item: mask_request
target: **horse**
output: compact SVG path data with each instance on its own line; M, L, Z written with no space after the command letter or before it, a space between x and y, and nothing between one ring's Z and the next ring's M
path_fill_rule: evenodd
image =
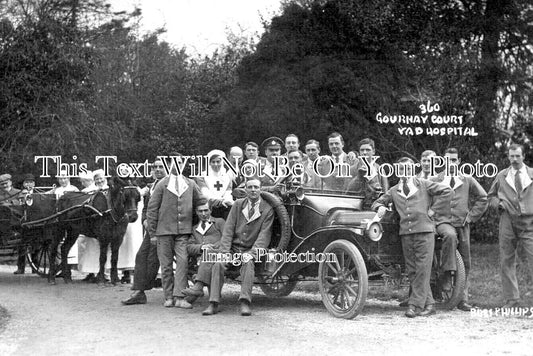
M64 239L61 249L61 268L65 283L72 283L70 267L67 262L68 253L80 234L96 238L99 242L100 248L98 281L99 285L105 282L105 268L108 246L111 245L111 282L114 286L119 280L117 268L119 247L122 243L128 224L135 222L138 217L137 210L137 205L140 200L140 195L136 186L132 186L127 182L117 177L109 179L109 189L97 192L91 195L76 192L72 193L67 193L59 199L58 205L60 210L66 209L73 205L72 201L80 202L81 197L88 206L71 210L60 216L58 225L60 233L55 235L52 241L50 261L55 261L59 244ZM57 266L52 263L49 272L48 280L50 284L55 284L55 279Z

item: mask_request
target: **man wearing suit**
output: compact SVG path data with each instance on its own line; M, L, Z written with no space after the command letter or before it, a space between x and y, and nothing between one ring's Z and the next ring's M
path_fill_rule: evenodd
M193 287L184 290L183 294L189 297L189 301L193 301L197 298L203 296L203 287L211 285L212 274L211 273L213 264L212 262L201 260L203 254L216 253L220 247L220 241L225 223L223 219L219 218L213 218L211 215L211 209L206 199L203 199L198 202L196 213L199 219L199 223L193 227L193 233L187 249L189 256L197 256L200 260L198 270Z
M502 308L510 308L519 306L520 297L516 272L516 254L518 242L521 242L529 267L530 275L533 275L533 190L532 186L533 176L533 169L524 164L524 150L522 145L513 144L509 147L508 156L511 166L501 171L496 177L488 193L491 208L499 211L500 215L499 228L499 240L502 288L504 297L506 301Z
M366 157L366 159L369 163L372 162L372 157L375 156L375 141L369 138L363 138L359 143L359 153L360 157ZM369 174L372 178L368 179L371 181L375 174L377 175L379 184L383 191L387 191L389 188L388 178L379 174L379 170L380 166L377 162L372 165L373 170ZM358 168L354 169L357 173ZM359 166L361 163L359 160Z
M381 197L374 202L372 209L377 211L380 218L384 216L387 210L387 206L392 202L400 217L400 226L399 233L402 239L402 247L411 289L406 316L412 318L418 316L428 316L436 313L430 285L430 279L434 248L434 242L435 222L444 219L449 219L450 211L450 199L451 189L445 185L427 180L412 177L407 166L413 167L414 163L410 158L404 157L399 160L399 170L400 182L391 188Z
M144 230L144 236L143 241L136 255L134 273L134 282L132 288L134 292L128 299L122 301L123 305L144 304L147 302L145 291L152 289L159 270L159 260L157 254L157 249L156 240L152 241L148 233L146 216L149 200L154 191L156 186L166 175L163 163L158 157L152 165L152 175L155 180L149 188L144 196L143 201L142 222Z
M260 197L261 184L259 178L249 178L246 183L246 198L238 199L232 207L224 227L220 245L220 251L222 255L228 254L236 257L241 264L240 271L241 281L241 291L239 299L242 316L251 316L251 305L252 289L255 273L255 263L258 259L259 251L267 248L270 243L274 216L273 208ZM226 268L226 262L218 262L213 265L209 302L209 307L202 313L206 315L217 314L218 306Z
M436 222L436 230L442 239L442 263L440 267L443 273L441 282L440 280L441 288L445 291L450 291L452 288L452 275L457 269L455 255L455 251L457 250L458 238L456 230L451 223L451 215L449 219L444 219ZM421 179L426 179L434 181L438 181L438 177L434 175L431 175L431 158L437 155L433 150L427 150L422 153L420 162L421 162L422 171L416 176Z
M458 242L457 249L461 255L464 263L466 278L466 284L462 301L458 304L457 309L465 311L469 311L473 308L468 302L468 278L471 265L470 242L470 224L478 221L487 209L488 205L486 192L476 179L470 176L455 175L447 176L442 172L433 180L448 186L452 189L451 200L451 218L450 223L456 231L458 238ZM450 161L451 165L459 165L461 161L456 148L447 148L444 157ZM455 258L455 250L449 250L446 252L452 254L451 258ZM443 260L448 260L449 257L445 256L443 250Z
M305 172L310 179L302 185L305 188L320 189L322 184L321 183L321 179L314 170L313 166L320 153L320 143L316 140L312 139L308 140L305 146L305 151L307 155L307 159L303 163Z
M331 154L328 158L324 158L319 164L319 171L322 176L323 189L330 190L343 191L350 180L354 176L350 176L356 171L352 169L353 162L352 161L344 150L344 141L342 136L339 132L334 132L328 136L328 144Z
M262 169L262 176L260 176L262 189L269 192L278 193L283 189L283 185L281 182L284 177L280 174L283 173L281 168L279 168L277 173L274 169L274 162L276 158L281 156L281 147L283 142L280 138L272 136L263 141L262 146L264 147L265 151L266 160L260 163L259 168ZM279 164L283 164L282 160L278 160ZM280 175L276 175L278 172Z
M192 308L191 304L184 300L183 290L187 287L187 246L192 230L193 209L201 197L200 189L193 180L188 178L181 174L178 175L174 166L169 176L162 179L156 186L149 201L146 215L148 232L151 238L156 237L157 241L157 253L162 271L162 283L165 299L164 307ZM173 271L173 262L176 257L176 272Z

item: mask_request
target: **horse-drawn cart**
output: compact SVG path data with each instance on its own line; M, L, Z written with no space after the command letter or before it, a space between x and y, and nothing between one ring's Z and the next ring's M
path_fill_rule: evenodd
M64 221L64 217L69 213L81 210L90 212L89 216L101 216L103 213L91 206L92 195L77 192L67 193L60 204L55 194L40 190L30 194L21 194L16 202L12 201L8 204L0 205L0 248L5 252L13 254L24 251L32 270L42 276L47 276L52 263L51 258L51 248L54 237L61 233L59 223ZM58 266L60 262L59 258L52 262Z

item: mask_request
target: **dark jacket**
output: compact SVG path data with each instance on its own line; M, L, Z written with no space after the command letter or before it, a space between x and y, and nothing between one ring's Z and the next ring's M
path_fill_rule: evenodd
M194 226L191 238L187 247L188 255L197 255L202 253L201 245L209 244L213 244L215 249L219 249L221 237L222 235L225 222L224 219L211 217L211 221L213 223L203 235L196 229L199 227L200 223Z
M529 215L533 215L533 191L532 184L523 187L523 189L519 197L514 188L514 181L512 187L509 183L506 178L511 168L509 167L498 173L488 193L491 206L499 206L506 211L512 216ZM526 171L531 180L533 181L533 169L526 166Z
M274 210L265 200L261 200L259 207L259 216L252 221L248 222L243 212L243 208L247 202L247 198L236 200L231 209L225 224L221 240L220 249L222 253L230 252L232 248L237 251L244 252L261 248L266 249L269 245L271 240L272 226L274 218Z

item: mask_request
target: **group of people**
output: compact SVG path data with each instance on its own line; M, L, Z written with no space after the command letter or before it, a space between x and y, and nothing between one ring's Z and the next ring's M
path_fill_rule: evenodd
M528 260L530 272L533 276L533 192L529 188L533 180L533 170L524 164L524 147L512 144L507 152L511 166L498 173L488 193L474 177L455 174L447 176L444 171L432 177L430 162L436 151L424 151L420 159L421 171L415 176L402 177L396 185L390 187L387 177L380 174L380 165L371 159L376 153L374 140L367 138L360 141L356 152L345 152L342 134L335 132L328 136L329 155L322 155L319 141L307 140L302 153L298 137L292 133L284 139L270 137L263 141L264 157L259 156L259 144L247 142L243 148L231 146L227 157L225 151L215 150L208 153L209 172L193 179L172 170L168 176L165 163L158 158L152 164L153 183L146 190L142 214L143 240L135 259L133 294L123 304L142 304L147 302L145 291L153 288L160 267L166 307L191 308L195 300L204 294L204 286L209 289L209 305L202 315L212 315L218 313L227 262L204 260L205 252L226 254L237 253L242 256L240 306L241 315L251 315L251 299L255 265L259 251L269 247L274 215L272 207L261 198L260 190L282 195L288 186L340 191L365 197L366 207L376 211L379 217L383 217L391 207L398 212L400 219L399 231L410 284L409 298L401 304L407 307L406 316L411 318L436 314L430 286L430 278L436 231L442 238L442 290L451 290L456 266L455 250L459 251L464 261L467 285L458 309L470 312L472 306L468 303L468 279L471 264L470 247L470 228L490 206L500 213L499 239L502 286L506 307L516 307L520 302L516 272L516 249L520 241ZM274 175L275 157L286 156L289 168L300 163L300 174ZM241 162L251 167L261 167L261 174L249 176L236 173L224 165L224 158L231 163ZM194 285L187 287L188 256L197 256L200 262ZM15 195L8 175L0 175L1 199ZM457 148L448 148L443 154L454 165L459 165L461 161ZM400 176L414 163L412 158L404 157L397 160ZM341 174L344 166L349 167L348 174ZM364 164L365 156L372 165ZM68 189L60 180L61 189ZM196 213L198 223L192 224Z

